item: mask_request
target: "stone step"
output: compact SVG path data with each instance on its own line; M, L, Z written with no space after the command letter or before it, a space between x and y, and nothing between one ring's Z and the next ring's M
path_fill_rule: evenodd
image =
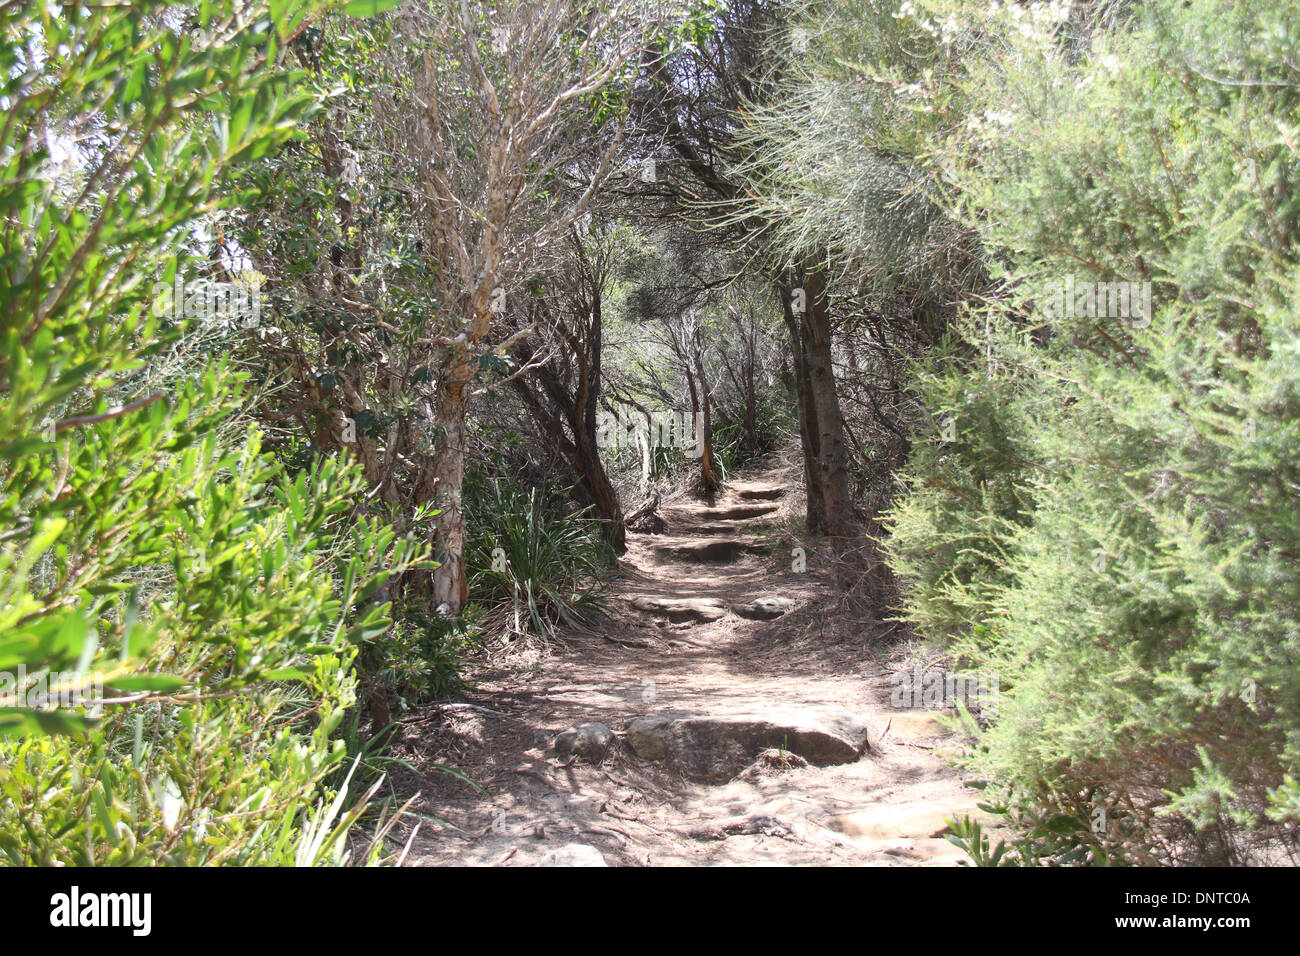
M774 504L741 504L729 506L702 509L696 513L700 518L709 521L750 519L772 514L779 510L779 506Z
M692 535L706 536L727 535L735 535L739 530L743 530L733 523L716 523L714 524L702 524L690 527L689 530Z
M755 542L735 539L707 539L697 541L657 543L651 546L655 554L665 559L695 563L712 564L726 564L735 562L747 554L762 554L766 550Z
M769 596L756 599L750 602L731 605L731 610L739 616L751 620L772 620L782 616L794 608L795 602L792 598Z
M636 609L678 623L687 622L706 623L718 620L727 614L727 605L718 599L699 598L691 599L641 596L632 600L631 604Z
M638 756L650 760L663 760L692 780L723 783L745 770L767 749L787 750L818 766L854 762L868 749L868 723L839 705L787 705L755 711L714 714L696 714L676 712L653 714L630 721L626 728L625 741Z
M738 489L734 492L738 498L748 501L772 501L779 500L785 493L785 488L781 487L769 487L771 488Z

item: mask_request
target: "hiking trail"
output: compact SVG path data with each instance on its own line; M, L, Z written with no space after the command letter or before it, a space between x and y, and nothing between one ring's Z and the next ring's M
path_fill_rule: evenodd
M905 648L879 637L885 626L847 625L834 612L837 596L814 552L807 553L807 571L795 571L779 532L797 498L786 468L729 483L714 504L679 498L663 507L664 534L630 534L610 601L611 618L588 633L571 633L530 661L512 660L480 670L455 704L431 705L404 726L393 753L421 769L392 775L397 795L422 794L414 809L444 822L423 821L405 865L953 865L966 855L944 838L946 817L979 814L977 796L941 758L955 740L930 711L894 709L889 702L895 671L911 667ZM483 789L436 770L435 764L456 768Z

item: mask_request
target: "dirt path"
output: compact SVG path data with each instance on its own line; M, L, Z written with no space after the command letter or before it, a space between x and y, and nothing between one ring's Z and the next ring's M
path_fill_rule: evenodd
M475 689L442 713L449 719L408 725L397 752L429 772L397 774L397 793L422 792L417 808L446 822L422 824L407 862L416 865L531 865L566 844L584 844L598 851L609 865L746 864L916 865L951 864L964 857L941 836L944 818L973 809L976 796L938 756L951 740L930 713L891 709L892 672L907 666L900 649L873 637L881 628L845 626L831 610L837 598L811 552L804 573L793 571L789 547L774 548L780 521L793 505L785 474L774 471L731 484L713 508L697 502L673 503L662 512L669 525L664 535L631 535L612 603L615 617L598 634L577 636L528 665L475 674ZM784 768L785 758L758 764L729 783L703 783L688 779L670 762L641 759L629 748L624 730L633 718L662 711L693 714L762 713L794 705L840 705L867 722L869 745L859 760L839 765ZM557 733L587 721L605 724L616 736L597 763L559 756L552 746ZM794 605L775 620L749 620L731 608L774 596ZM431 768L435 763L455 767L480 784L483 792Z

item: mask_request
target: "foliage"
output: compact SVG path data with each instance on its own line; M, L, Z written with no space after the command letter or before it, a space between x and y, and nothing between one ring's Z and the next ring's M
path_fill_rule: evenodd
M824 263L829 272L878 302L938 302L960 289L976 263L965 255L965 231L944 213L925 177L926 135L944 127L933 96L926 101L923 94L958 69L967 45L934 32L914 18L900 15L895 0L846 0L842 4L793 4L790 27L770 40L780 93L766 102L747 105L740 141L747 158L741 167L749 182L749 203L735 215L765 219L772 244L788 257L811 257Z
M464 556L464 515L459 506L471 404L515 365L512 358L529 279L586 212L598 184L611 174L620 106L602 92L627 78L659 12L621 0L591 6L560 0L478 3L407 4L360 26L345 17L329 17L321 30L304 35L297 51L311 76L302 82L329 92L326 106L301 141L268 157L249 177L267 187L238 224L243 243L278 287L274 313L283 332L264 344L264 363L282 401L259 410L270 420L287 420L318 449L346 451L362 461L374 501L406 513L436 502L421 532L440 562L423 591L426 604L459 610L468 600Z
M1147 861L1266 861L1294 851L1295 777L1300 751L1300 528L1296 473L1298 373L1296 138L1300 124L1295 17L1271 4L1200 1L1100 8L1091 21L1060 5L966 12L951 4L919 4L918 23L942 23L945 36L983 38L955 85L969 112L959 130L932 145L936 164L947 168L955 215L980 234L995 285L983 303L969 303L950 347L928 358L916 380L934 424L909 463L909 492L891 515L893 565L911 588L905 616L926 634L948 638L967 665L1000 675L1000 716L981 738L971 765L1031 801L1039 814L1103 820L1098 845ZM1060 288L1121 280L1153 283L1150 314L1061 302Z
M995 846L977 821L954 821L952 838L978 866L1294 861L1300 804L1300 164L1300 29L1290 5L1244 0L969 3L958 0L704 0L661 8L548 0L415 4L376 0L232 0L192 3L0 3L0 580L0 856L14 864L338 863L393 757L383 751L394 713L457 690L461 665L491 626L548 637L597 617L623 520L614 478L655 502L651 482L691 470L700 493L801 435L810 529L846 539L867 528L905 588L898 615L963 669L998 677L998 714L974 726L966 765L990 782L984 810L1007 818L1022 836ZM596 411L644 415L688 409L708 423L700 459L668 444L607 449ZM265 323L212 316L216 299L175 290L200 278L267 292ZM599 522L549 477L570 468ZM378 859L395 816L385 814L364 858ZM874 599L893 600L894 580L864 575ZM370 737L363 737L357 686L370 697Z
M368 691L380 685L401 710L412 707L425 700L450 694L463 686L461 671L465 662L480 646L477 605L471 605L455 618L410 608L396 620L393 627L366 643L358 662Z
M603 575L612 563L612 554L601 533L599 523L582 512L572 513L564 508L564 497L554 489L524 485L504 477L491 477L471 471L465 484L465 504L469 527L467 551L472 591L483 605L510 608L514 632L551 636L557 623L582 625L602 609Z
M231 187L233 170L285 142L313 101L290 91L286 73L269 67L314 9L310 4L213 3L188 11L157 4L38 3L1 6L3 98L0 269L0 591L0 733L0 851L9 862L47 865L339 862L354 813L317 782L343 758L343 743L330 739L354 693L350 665L357 643L387 627L386 608L370 597L414 556L389 528L350 516L360 477L338 462L317 462L291 479L263 454L258 430L225 425L241 406L241 378L220 358L154 391L156 364L196 331L150 285L185 276L193 252L242 194Z

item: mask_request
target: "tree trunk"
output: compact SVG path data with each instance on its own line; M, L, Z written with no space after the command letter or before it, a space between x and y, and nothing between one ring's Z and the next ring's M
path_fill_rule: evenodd
M587 417L582 418L583 427L578 430L572 463L593 506L596 514L606 524L606 538L620 554L625 548L626 541L622 510L617 493L601 460L597 444L593 416L590 431L587 426Z
M636 438L641 454L641 479L639 485L640 492L643 496L648 493L653 475L653 460L651 447L649 439L649 422L644 430L638 430Z
M744 421L743 425L746 449L751 456L757 456L762 452L761 443L757 428L757 395L755 379L756 363L752 341L746 357L744 372Z
M577 401L566 393L558 379L549 367L541 367L534 372L545 396L539 395L525 378L511 380L511 385L530 410L534 419L554 442L571 466L586 500L592 505L596 515L604 523L606 539L621 553L625 546L624 517L617 493L600 457L596 425L594 391L581 387ZM590 402L580 409L577 402ZM564 430L567 422L569 433Z
M461 495L465 470L467 394L466 387L472 374L468 363L459 362L448 377L439 384L433 422L437 440L431 466L423 477L419 502L430 502L441 511L431 519L432 529L431 542L434 559L441 565L431 572L430 587L432 602L437 608L445 604L447 613L456 615L469 600L464 559L466 528Z
M838 537L855 537L860 531L854 518L852 497L849 485L848 454L844 438L843 424L833 366L830 309L824 273L813 270L804 277L808 305L804 327L811 390L817 411L818 439L818 467L821 473L825 534Z
M706 497L712 496L720 487L712 445L711 419L708 395L701 360L696 352L693 357L694 372L689 364L685 367L685 372L692 409L692 423L699 423L696 429L700 444L700 469L697 476L697 490Z
M816 408L812 400L812 391L808 383L810 375L806 355L802 346L801 317L794 312L792 305L793 284L779 283L777 288L790 340L794 383L797 402L800 439L804 462L806 495L806 526L811 533L822 533L824 502L820 471L816 466L818 455L816 440L818 433Z
M577 467L597 515L606 522L606 538L620 554L625 550L626 540L623 512L615 489L603 464L597 440L597 407L602 385L603 331L603 289L598 281L593 281L589 291L590 310L584 361L579 363L577 399L572 409L571 423L578 455Z
M832 365L830 314L824 275L817 269L801 273L791 285L779 284L783 313L790 333L799 401L801 442L804 451L808 501L807 528L813 533L846 538L858 536L859 529L853 514L842 420ZM802 289L802 311L796 309L792 296L796 289Z

